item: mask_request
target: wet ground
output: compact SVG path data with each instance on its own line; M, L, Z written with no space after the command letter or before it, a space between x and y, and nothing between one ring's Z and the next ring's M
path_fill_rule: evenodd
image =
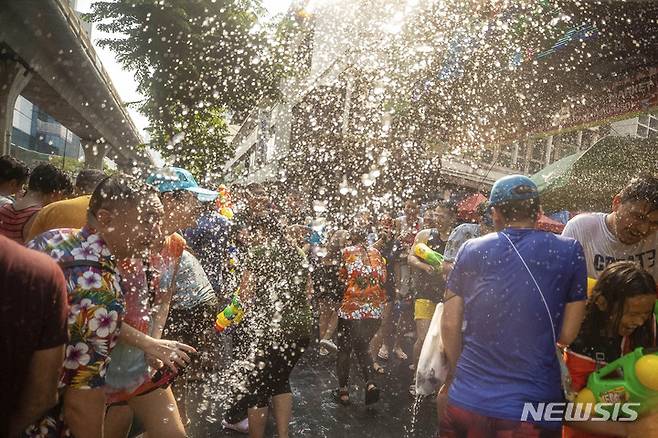
M382 438L386 437L403 438L429 438L434 437L436 425L435 405L431 397L418 402L416 420L412 423L414 399L408 392L412 377L412 372L408 367L410 360L404 361L393 359L388 361L386 374L376 379L381 390L381 400L372 407L366 408L363 402L364 392L363 383L357 373L356 368L351 369L351 406L345 407L334 401L332 391L336 388L335 355L319 357L316 347L310 347L291 375L291 384L294 396L293 418L290 427L290 437L355 438ZM223 430L221 424L222 413L217 406L202 400L197 400L194 404L209 407L201 414L194 414L189 432L191 437L215 437L246 436ZM273 422L270 420L267 431L267 437L276 436ZM406 353L411 354L411 341L407 340Z

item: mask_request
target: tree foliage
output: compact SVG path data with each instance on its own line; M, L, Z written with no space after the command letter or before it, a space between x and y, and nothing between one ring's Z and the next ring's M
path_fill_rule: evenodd
M180 163L198 163L205 159L205 165L196 169L198 177L220 167L232 153L226 139L226 116L230 114L237 121L261 98L275 94L277 79L277 69L273 62L272 51L276 49L268 43L269 30L258 22L264 11L259 0L118 0L94 2L88 18L97 23L98 29L113 36L99 40L99 44L112 50L123 67L135 72L139 90L146 98L139 108L149 119L153 147L161 151L165 157L175 156ZM172 138L184 132L184 140L172 148Z

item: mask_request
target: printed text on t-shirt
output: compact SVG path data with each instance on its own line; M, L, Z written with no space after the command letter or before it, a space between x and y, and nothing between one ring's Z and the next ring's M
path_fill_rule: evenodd
M651 249L651 250L623 258L618 258L596 254L593 261L594 266L597 271L602 271L610 264L617 261L626 261L626 260L638 262L642 268L647 269L654 267L656 256L656 249Z

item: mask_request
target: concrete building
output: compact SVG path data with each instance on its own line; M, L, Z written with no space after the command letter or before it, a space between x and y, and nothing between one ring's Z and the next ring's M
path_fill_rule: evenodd
M140 135L96 53L90 38L90 24L80 20L80 14L73 9L77 2L69 0L8 0L3 3L3 11L0 18L0 153L4 154L19 146L12 139L16 133L18 142L29 147L48 149L54 153L75 154L74 149L69 153L69 144L78 145L72 134L78 137L84 154L85 166L101 168L105 157L112 159L122 169L151 166L150 158L138 147L142 141ZM15 108L21 113L15 117ZM19 100L20 95L27 101Z
M64 156L77 160L83 155L81 145L80 138L52 117L23 97L19 95L14 110L12 136L12 153L36 160L43 159L50 155ZM32 154L28 152L33 150L37 154ZM21 152L15 149L22 149Z

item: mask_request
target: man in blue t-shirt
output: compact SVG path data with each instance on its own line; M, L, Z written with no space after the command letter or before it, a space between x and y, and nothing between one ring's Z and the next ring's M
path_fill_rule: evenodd
M448 404L442 416L440 426L442 437L475 437L496 436L497 431L505 430L514 431L511 436L538 437L560 437L561 422L542 422L534 423L521 421L524 403L546 403L563 401L560 368L555 343L568 344L577 336L584 313L586 294L586 265L582 247L577 241L534 229L541 212L537 188L529 178L518 174L499 179L493 186L489 201L496 232L465 242L459 252L448 280L442 324L442 334L450 371L442 393L448 392Z

